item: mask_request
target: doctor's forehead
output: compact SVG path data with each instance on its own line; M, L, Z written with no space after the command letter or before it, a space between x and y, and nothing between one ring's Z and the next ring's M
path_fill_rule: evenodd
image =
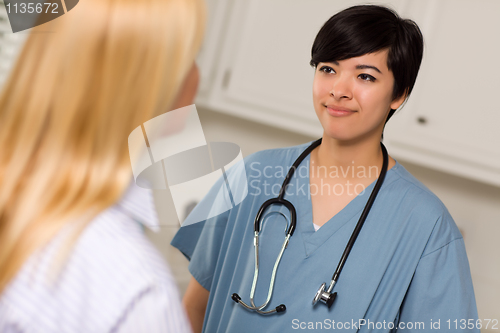
M341 60L337 60L321 62L317 65L319 69L321 65L331 65L339 67L343 67L351 69L371 69L381 74L389 71L387 62L388 58L388 50L384 49L384 50L377 51L372 53L369 53L356 57L349 58Z

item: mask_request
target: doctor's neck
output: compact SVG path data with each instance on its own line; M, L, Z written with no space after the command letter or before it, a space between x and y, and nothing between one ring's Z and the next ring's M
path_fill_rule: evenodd
M328 168L335 167L345 170L349 167L364 168L367 170L371 167L377 167L380 171L383 163L383 156L380 144L380 140L373 139L369 140L343 141L329 137L328 135L323 135L323 139L321 145L316 148L311 154L311 160L315 167L324 167ZM395 160L389 156L389 162L388 169L395 165Z

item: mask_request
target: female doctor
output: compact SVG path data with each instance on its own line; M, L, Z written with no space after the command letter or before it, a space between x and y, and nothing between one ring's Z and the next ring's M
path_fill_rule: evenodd
M314 108L324 130L322 140L294 147L262 151L245 159L249 188L248 195L238 206L218 216L181 228L172 243L190 259L189 269L193 276L183 301L195 331L218 332L286 332L298 329L370 331L421 331L453 329L455 321L477 321L477 312L469 267L462 236L443 203L400 164L385 153L381 140L385 123L410 95L416 79L423 53L423 38L417 25L411 20L402 19L393 11L383 7L369 5L351 7L331 17L320 30L313 44L311 64L315 69L313 88ZM264 212L275 211L279 214L268 214L259 224L259 275L255 285L254 219L265 200L277 197L287 171L308 148L290 180L283 197L295 207L296 226L283 254L274 278L273 269L283 245L285 222L292 219L287 207L273 205ZM360 224L361 216L374 192L376 197L350 250L346 246ZM274 287L268 303L269 286L274 281ZM262 315L277 308L277 312ZM480 330L465 328L467 332Z

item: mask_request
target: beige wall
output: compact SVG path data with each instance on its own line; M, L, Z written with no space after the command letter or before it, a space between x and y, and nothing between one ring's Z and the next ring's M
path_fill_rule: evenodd
M461 178L398 160L404 167L433 191L445 204L463 233L468 253L479 311L480 319L500 319L500 243L498 239L500 234L500 188ZM315 139L247 121L197 107L207 141L226 141L238 144L245 156L260 150L301 144ZM169 261L182 293L190 279L187 269L187 260L175 249L168 244L178 228L177 219L171 198L168 191L155 191L155 198L159 215L164 226L159 234L148 234Z

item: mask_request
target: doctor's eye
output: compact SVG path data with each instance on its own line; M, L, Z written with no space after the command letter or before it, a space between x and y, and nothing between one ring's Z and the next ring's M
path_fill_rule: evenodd
M368 74L360 74L358 77L363 80L365 81L369 81L374 82L376 81L376 78Z
M320 71L328 74L332 74L335 73L334 69L328 66L323 66L318 70Z

